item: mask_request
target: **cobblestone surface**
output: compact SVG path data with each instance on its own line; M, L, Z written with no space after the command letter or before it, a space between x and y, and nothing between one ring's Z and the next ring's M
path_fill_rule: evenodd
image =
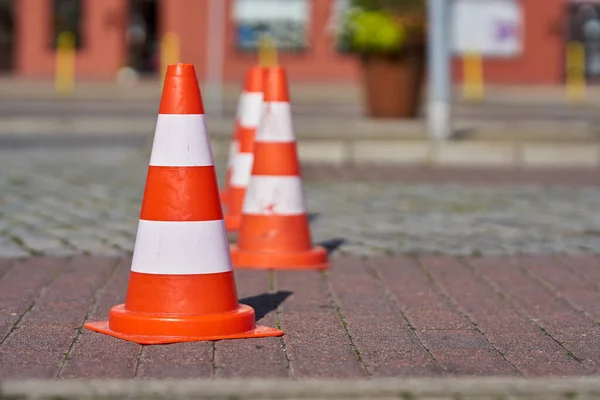
M600 248L600 190L596 172L553 173L509 173L501 171L485 171L448 174L369 168L360 170L306 167L305 188L308 207L313 217L312 229L315 241L344 240L339 253L363 254L400 253L439 253L459 255L534 253L556 252L561 253L598 252ZM0 155L0 255L4 257L21 257L29 255L63 255L80 254L117 255L132 252L147 166L147 157L134 147L105 147L58 149L2 149ZM218 173L222 176L224 163L218 162Z

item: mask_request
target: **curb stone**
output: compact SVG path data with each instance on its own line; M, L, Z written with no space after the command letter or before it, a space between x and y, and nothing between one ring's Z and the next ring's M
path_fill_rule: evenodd
M509 124L484 126L476 132L465 136L457 136L434 147L425 134L422 124L418 122L399 124L386 121L382 122L321 120L304 119L296 122L296 132L300 161L308 163L324 163L338 166L374 164L456 166L535 167L550 166L600 168L600 135L587 129L576 128L571 124L556 124L555 128L533 124L529 126L513 127ZM151 118L71 118L67 120L39 118L0 118L0 147L53 147L93 145L124 145L151 148L156 120ZM218 157L226 157L230 146L232 121L225 119L215 119L207 121L214 155Z
M202 380L67 380L63 381L47 380L6 381L0 384L0 400L29 400L122 399L167 399L171 400L206 399L353 399L371 399L454 400L464 398L471 398L495 400L504 399L592 399L600 398L600 378L550 379L491 378L446 378L442 379L393 379L354 381L332 380L284 381L278 380L228 380L224 381Z

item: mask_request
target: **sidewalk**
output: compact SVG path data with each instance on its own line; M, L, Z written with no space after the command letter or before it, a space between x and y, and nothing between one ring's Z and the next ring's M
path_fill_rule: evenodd
M108 398L119 398L114 393L138 393L157 387L158 398L201 398L209 393L225 398L251 398L254 389L279 394L281 398L294 398L297 381L342 378L343 382L316 383L307 390L317 398L353 398L342 389L354 389L354 398L456 399L455 393L497 400L499 391L519 399L530 393L544 399L575 393L597 393L600 367L600 293L596 283L600 278L600 174L592 170L440 169L430 168L302 166L314 241L330 248L334 266L327 272L235 271L240 302L253 306L262 325L280 326L286 334L279 338L141 346L81 329L86 320L105 319L111 306L124 301L148 158L133 147L123 146L81 148L0 149L0 261L0 399L33 398L43 392L51 399L86 398L101 386ZM152 381L168 378L196 380L193 384ZM229 383L236 378L269 380L251 384ZM88 382L91 378L126 380L112 384ZM217 159L217 172L222 179L224 161ZM144 378L144 388L127 386ZM477 377L495 378L485 381L459 380ZM587 376L590 380L562 380ZM535 376L544 381L522 381ZM388 384L377 380L395 377ZM22 379L43 379L34 384ZM80 378L83 383L61 381Z
M454 137L440 147L431 148L424 119L408 121L366 119L362 115L361 95L359 86L325 86L292 84L291 88L294 129L299 141L300 158L306 163L326 163L336 165L359 164L407 164L452 166L461 165L506 166L544 166L555 165L600 168L600 140L597 108L600 104L600 88L590 88L590 98L588 104L576 105L565 104L562 88L518 88L512 87L490 88L485 104L468 104L458 98L454 108ZM151 142L161 88L157 82L145 82L133 89L120 88L113 84L99 83L84 83L79 85L75 97L67 99L55 99L50 83L9 81L0 81L0 141L0 145L19 143L26 144L38 141L66 141L87 138L108 141L130 140ZM209 98L204 100L207 106L207 122L215 153L224 155L229 149L239 87L235 84L225 87L223 116L211 115Z
M600 253L600 219L597 211L600 207L600 175L594 169L473 169L409 167L339 167L305 163L302 168L308 210L311 214L311 227L314 240L320 242L341 241L338 252L358 256L394 254L445 254L457 256L562 253ZM20 149L0 149L0 239L0 253L5 257L94 255L127 256L133 249L149 156L132 147L99 146L83 147ZM217 173L222 182L225 169L224 158L216 158Z
M161 93L160 81L156 80L142 80L133 87L119 86L116 82L92 81L85 81L77 82L74 97L79 100L117 100L158 101ZM534 105L559 105L565 103L566 93L565 87L560 85L553 86L493 85L488 84L485 88L486 101L493 104L516 103ZM315 83L298 82L291 79L290 84L290 91L293 101L309 101L316 98L332 103L352 103L354 98L360 95L361 87L359 82L347 84ZM0 100L39 100L56 98L52 79L29 80L7 77L2 77L0 81ZM223 86L224 101L237 100L242 83L241 77L238 82L227 83ZM590 85L587 89L587 103L594 105L600 105L600 86ZM460 85L455 85L453 89L453 96L456 102L464 102L462 98L462 89ZM204 82L200 82L201 90L204 86Z
M600 260L595 256L494 258L486 257L461 259L445 256L426 256L415 258L403 256L361 258L349 256L337 257L329 273L236 271L240 302L254 306L261 324L280 327L287 333L281 338L188 343L159 346L143 346L80 329L84 321L105 319L111 306L124 301L131 259L77 256L71 259L55 258L31 258L13 264L10 260L1 260L0 300L3 310L0 327L0 379L55 378L293 378L342 378L486 376L543 377L592 376L600 372L600 328L598 324L600 295L593 284L599 279Z

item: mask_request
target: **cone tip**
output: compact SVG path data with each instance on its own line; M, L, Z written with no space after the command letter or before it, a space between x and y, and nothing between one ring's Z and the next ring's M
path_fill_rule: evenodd
M264 78L265 79L264 86L264 101L269 102L288 102L290 101L288 89L287 75L285 69L280 66L265 67Z
M167 65L162 96L159 110L159 114L204 114L203 102L199 87L194 64L180 63Z
M246 74L246 78L244 88L245 92L263 92L264 84L264 68L258 65L256 65L249 68Z
M195 68L194 64L184 63L177 63L175 64L170 64L167 66L166 77L187 77L196 76Z

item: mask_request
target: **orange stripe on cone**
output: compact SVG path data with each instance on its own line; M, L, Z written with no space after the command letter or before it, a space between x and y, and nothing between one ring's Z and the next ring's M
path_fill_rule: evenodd
M194 67L187 64L174 64L167 73L167 76L164 83L163 91L159 110L159 114L204 114L204 110L203 103Z
M147 181L153 183L146 186L143 199L140 218L145 220L166 221L196 221L219 220L223 218L222 209L218 197L206 196L206 193L212 193L217 192L216 175L214 166L198 167L172 167L150 166L148 170Z
M85 323L84 328L145 345L189 341L263 337L284 335L280 330L255 325L255 311L250 307L239 303L219 197L212 153L205 128L201 98L193 64L176 64L168 67L164 85L157 128L150 161L125 303L111 308L108 321Z
M253 168L253 175L295 176L300 176L300 168L299 163L289 161L297 159L297 147L295 142L285 143L276 143L256 142L254 154L255 158Z
M309 223L305 207L295 138L292 129L287 82L285 72L280 66L265 69L264 105L261 124L256 136L254 147L254 159L250 181L243 204L241 223L237 244L230 246L233 266L240 268L287 269L325 269L329 267L328 255L325 249L312 244Z
M282 67L270 67L264 76L264 102L290 102L289 91L288 89L287 78L285 71Z
M239 152L244 153L253 153L254 146L255 140L256 127L240 127L239 134L239 140L238 138L239 146Z
M131 272L127 297L125 303L128 310L139 313L169 313L173 312L183 314L212 314L226 312L237 307L237 299L234 281L231 271L223 273L186 275L162 275ZM155 291L168 296L173 301L170 303L165 302L163 298L156 296Z
M260 118L261 109L255 105L258 100L262 103L264 71L263 67L255 66L247 71L244 91L244 95L260 93L260 99L256 97L252 99L252 103L242 103L242 108L240 111L240 128L238 131L238 138L239 148L233 163L232 171L227 192L227 204L225 216L224 216L226 228L228 232L235 232L239 229L241 218L243 202L247 188L248 181L251 174L251 166L253 158L255 134Z

